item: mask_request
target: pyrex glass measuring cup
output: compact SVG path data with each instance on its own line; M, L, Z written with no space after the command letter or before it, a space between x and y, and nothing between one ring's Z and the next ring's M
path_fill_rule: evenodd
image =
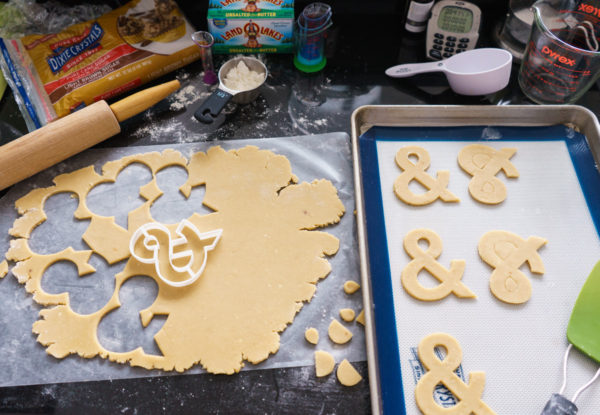
M546 0L536 2L533 7L534 17L531 33L520 70L518 81L523 93L539 104L562 104L575 102L587 91L600 76L600 51L598 51L598 36L600 36L600 1L596 0L575 1L571 0Z

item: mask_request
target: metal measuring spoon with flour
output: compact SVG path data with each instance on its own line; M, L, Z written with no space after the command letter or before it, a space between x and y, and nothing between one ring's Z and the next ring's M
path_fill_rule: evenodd
M219 85L212 95L208 97L194 113L194 117L199 121L205 123L212 123L226 105L230 100L239 104L246 104L251 102L258 96L260 87L264 84L268 73L266 66L256 58L248 57L238 57L225 62L221 67L218 73Z

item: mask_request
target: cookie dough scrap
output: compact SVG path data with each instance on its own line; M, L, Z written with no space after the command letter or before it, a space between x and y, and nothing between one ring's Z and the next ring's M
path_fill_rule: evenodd
M328 334L331 340L335 343L340 344L344 344L351 340L353 334L337 320L333 319L329 326L328 330Z
M335 361L333 356L329 353L321 350L317 350L314 354L316 377L322 377L327 376L333 372L335 365Z
M331 268L326 256L334 255L339 249L339 240L328 233L315 230L339 222L345 210L332 183L326 180L298 183L287 158L253 146L227 151L217 146L192 155L189 161L174 150L129 156L104 164L101 174L96 173L93 166L56 177L52 187L33 190L15 203L20 215L10 233L15 237L6 258L16 262L13 274L44 308L33 326L37 339L51 355L60 359L73 353L88 358L99 356L115 362L152 369L183 371L198 363L211 373L232 374L240 370L245 361L260 363L278 350L280 333L293 321L296 314L314 295L317 282L328 275ZM194 213L186 219L201 232L222 229L222 238L210 254L202 274L193 284L183 287L172 287L160 279L153 264L140 263L128 250L131 236L141 225L154 222L149 209L163 194L156 181L156 172L173 165L185 168L189 177L179 191L188 198L193 187L205 185L204 205L215 211L209 214ZM168 316L155 337L161 355L148 355L140 348L127 352L115 352L107 349L98 342L97 329L103 317L120 306L118 289L130 278L140 275L152 278L158 286L158 296L151 305L140 312L141 324L146 327L156 315ZM111 262L127 260L124 270L114 276L115 288L112 296L99 311L86 315L77 314L71 309L68 292L51 294L44 291L41 283L45 268L62 259L77 264L78 273L93 279L95 270L87 262L93 252ZM91 250L77 251L71 248L49 255L42 255L29 250L28 239L33 229L46 219L43 209L46 198L61 192L70 192L80 201L74 217L91 221L84 238ZM120 171L132 162L146 165L152 173L152 182L140 187L138 194L145 200L140 207L129 212L127 229L115 224L113 219L97 215L86 203L87 193L98 184L115 181ZM173 236L178 224L165 224ZM158 247L164 247L164 241L157 239Z
M364 309L363 309L356 318L356 322L361 324L361 325L365 326L365 318Z
M543 262L537 251L549 241L537 236L531 236L526 240L511 232L495 230L488 232L482 236L478 244L478 252L483 261L494 268L490 280L490 290L499 300L511 304L521 304L527 302L532 294L531 282L519 268L527 261L531 273L542 274L546 271Z
M354 321L355 315L355 314L354 310L347 308L343 309L342 308L339 312L341 319L345 321L346 322L350 322Z
M308 328L305 332L305 340L314 345L318 344L319 337L319 333L317 329L313 328Z
M476 298L476 295L461 281L466 264L465 260L451 260L449 270L435 260L442 254L442 240L433 230L423 228L410 231L404 239L404 248L406 252L412 259L403 269L401 275L401 283L406 292L417 300L426 301L436 301L444 298L451 294L461 298ZM425 287L417 280L420 270L425 270L441 283L434 287ZM428 246L425 252L419 244L422 240L427 242Z
M473 176L468 187L470 195L476 200L485 204L498 204L504 201L507 196L507 190L505 184L495 176L501 169L508 178L515 178L519 177L519 172L510 161L518 149L514 148L504 148L497 150L489 146L478 144L473 144L465 147L459 152L458 159L459 166L467 173Z
M424 148L417 146L406 146L397 151L395 158L396 164L403 171L394 182L394 191L397 197L405 203L416 206L422 206L432 203L438 199L448 203L458 202L461 200L447 189L450 174L449 171L443 170L438 171L435 178L431 176L426 172L430 165L430 155ZM409 186L412 181L416 181L426 189L425 193L417 194L412 191ZM411 157L416 157L416 163L412 162Z
M349 295L353 294L360 289L360 285L354 281L350 280L349 280L344 283L343 288L345 293Z
M418 407L424 415L464 414L487 415L497 415L481 398L485 385L485 372L470 372L468 385L454 372L460 365L463 357L460 345L455 338L446 333L433 333L422 339L418 346L419 359L427 371L419 380L415 388L415 398ZM434 391L441 382L457 399L458 403L451 407L439 406L434 397ZM435 352L435 347L443 347L447 352L442 361Z
M360 374L347 359L344 359L338 366L336 373L337 378L340 383L345 386L351 387L357 384L362 380L362 376Z
M8 272L8 264L6 260L2 260L4 261L0 262L0 279L4 278Z

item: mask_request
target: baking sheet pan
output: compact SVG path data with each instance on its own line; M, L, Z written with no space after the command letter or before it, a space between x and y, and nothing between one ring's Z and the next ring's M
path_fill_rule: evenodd
M373 409L375 413L418 413L414 399L414 387L423 370L416 356L416 346L421 338L432 332L445 331L457 338L463 347L462 375L467 378L470 371L485 370L487 378L483 399L499 414L539 413L550 395L560 389L562 356L567 345L566 328L573 303L593 265L600 257L600 244L597 231L599 178L594 158L598 142L597 122L592 114L580 107L571 107L570 111L555 107L363 107L353 115L353 138L361 267L368 327L367 338ZM526 237L533 235L545 237L550 243L539 251L547 269L544 277L533 276L523 267L533 284L532 300L516 308L500 302L491 295L488 284L492 269L480 260L477 253L477 243L482 234L491 229L505 229ZM402 248L403 237L408 231L420 227L432 228L443 239L444 248L440 261L447 267L451 259L466 259L467 267L463 279L479 298L470 302L451 297L431 304L424 304L407 295L400 286L400 271L410 260ZM518 147L517 155L512 160L522 174L516 181L498 175L508 188L508 199L499 206L482 206L469 197L467 188L470 177L460 170L456 161L457 152L467 144L480 141L495 148ZM395 197L391 184L401 172L394 162L395 152L407 144L423 146L431 153L430 175L441 169L450 170L450 189L462 199L458 204L435 203L425 207L409 207ZM592 376L595 364L579 354L570 364L570 388L583 384ZM600 388L596 384L577 401L582 414L600 412ZM565 126L531 127L551 124L555 121L562 122L585 134L586 138ZM400 128L379 128L372 125L404 126ZM405 125L417 125L421 128L409 128ZM517 128L505 128L516 123Z
M33 188L51 186L53 176L93 164L98 170L106 162L128 155L170 149L178 150L186 157L215 145L230 149L252 145L284 155L290 160L293 172L303 182L320 178L329 179L337 189L346 211L339 224L321 229L341 239L338 254L328 259L333 269L330 275L318 283L316 293L311 302L305 305L293 322L281 335L281 346L277 353L258 365L246 364L243 370L314 365L313 354L316 349L330 351L338 362L345 358L351 361L365 361L364 330L358 323L346 324L355 337L346 345L334 345L327 336L327 328L333 317L339 319L339 308L352 308L358 313L363 306L360 292L350 296L343 292L343 283L348 280L359 281L356 233L354 215L354 195L350 141L344 132L318 135L264 139L217 141L197 143L90 150L57 165L12 188L0 201L0 252L6 252L9 242L8 231L17 215L13 202ZM151 371L110 362L101 358L85 359L71 355L61 361L48 355L32 334L31 327L41 308L10 273L0 281L0 386L10 386L154 376L177 373L155 370ZM141 345L147 353L158 353L152 338L164 322L141 329L139 315L136 311L147 306L148 297L154 298L152 288L133 278L127 293L121 290L120 295L139 297L140 309L134 302L126 320L107 318L103 333L121 333L120 337L106 336L102 341L103 346L124 351ZM77 296L81 313L94 311L85 308L101 306L113 289L112 277L124 264L109 266L94 254L90 263L97 269L100 283L71 286L76 279L69 267L53 266L45 276L45 289L57 291L68 289L72 296ZM48 217L47 230L38 235L32 234L32 244L41 251L59 251L60 245L72 246L76 249L88 249L80 238L88 223L69 218L74 200L64 193L47 200ZM118 178L119 191L91 192L88 198L89 207L100 214L116 216L117 223L126 220L126 212L140 203L137 197L138 188L149 173L143 167L134 166L125 168ZM152 208L152 214L159 220L169 223L191 215L189 204L181 205L181 195L176 191L163 194L167 199ZM185 179L185 174L166 168L157 183L166 189L177 189ZM303 332L309 327L316 327L321 335L317 348L305 342ZM203 192L192 191L191 200L197 207L202 200ZM184 374L203 373L202 369L196 366ZM53 220L54 216L69 217L62 222Z

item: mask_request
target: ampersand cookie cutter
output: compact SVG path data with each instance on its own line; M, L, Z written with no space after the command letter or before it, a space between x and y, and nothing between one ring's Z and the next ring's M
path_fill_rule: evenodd
M470 372L468 385L464 383L454 372L460 365L463 357L460 345L455 338L445 333L433 333L422 339L418 346L418 353L420 361L428 372L420 378L415 388L415 397L417 405L425 415L464 415L468 414L483 415L497 415L482 399L485 385L485 372ZM443 407L437 404L433 396L435 388L440 383L444 384L459 401L454 407ZM446 349L446 356L442 361L435 355L435 348L440 346Z
M436 233L428 229L415 229L408 233L404 239L404 249L412 259L404 268L401 275L401 283L407 293L417 299L424 301L435 301L444 298L452 293L461 298L476 298L475 294L461 281L466 264L464 260L451 260L449 270L435 260L442 254L442 240ZM422 268L426 270L441 283L435 287L431 288L423 286L418 280L418 275ZM419 240L425 240L429 245L425 252L419 245Z
M546 271L537 250L548 242L545 238L531 236L526 240L511 232L494 230L488 232L482 236L478 244L478 252L483 261L495 268L490 278L490 290L501 301L512 304L520 304L528 301L531 296L531 283L525 274L519 270L523 263L527 262L532 273L542 274Z
M501 170L505 173L506 177L511 178L519 177L519 172L509 160L518 151L514 148L505 148L498 150L488 146L479 144L473 144L465 147L459 152L458 159L459 166L466 172L473 177L469 183L468 189L471 196L476 200L482 203L489 204L498 204L505 200L507 195L507 190L505 184L495 176Z
M140 262L148 264L154 264L158 277L167 284L174 287L181 287L189 285L195 282L203 272L207 262L208 252L215 248L222 234L222 228L202 233L189 220L182 220L174 232L179 238L173 238L168 228L160 223L153 222L144 224L137 229L130 239L129 249L133 257ZM173 274L187 278L180 281L175 281L166 277ZM193 243L203 247L201 252L188 249ZM168 247L163 246L158 239L162 237L168 239ZM180 263L185 260L185 265L176 265L175 262Z
M404 202L411 205L426 205L431 203L438 199L438 198L445 202L458 202L461 200L447 189L450 172L443 170L437 171L436 179L425 172L430 167L430 157L428 152L424 148L417 146L406 146L397 151L395 159L397 165L403 171L394 182L394 191L398 198ZM415 194L410 190L409 185L413 179L429 190L422 194ZM415 156L418 160L413 164L409 157Z

